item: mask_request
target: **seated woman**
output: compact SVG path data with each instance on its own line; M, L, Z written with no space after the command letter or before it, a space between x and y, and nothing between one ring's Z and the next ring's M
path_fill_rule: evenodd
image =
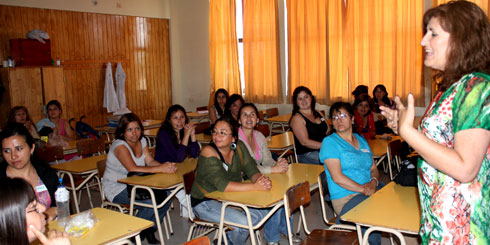
M371 98L366 94L361 94L355 101L353 105L355 109L354 114L354 121L357 127L357 132L361 134L365 139L369 139L373 138L376 134L376 129L374 121L374 116L372 112L373 107Z
M126 185L116 182L120 179L127 177L128 172L160 173L175 173L177 169L176 164L167 162L162 164L158 161L154 160L148 149L147 142L142 133L144 129L141 121L138 116L132 113L128 113L123 115L120 119L115 134L116 139L112 144L107 159L106 168L102 182L104 191L108 200L115 203L130 204L130 198ZM154 208L138 207L137 217L143 218L154 222L154 226L142 232L142 237L147 239L150 244L159 243L154 234L157 228L156 222L162 222L168 209L170 202L158 210L160 220L155 222ZM139 200L139 202L147 203L151 203L151 199Z
M273 160L271 153L267 145L267 140L261 132L254 129L259 124L258 110L254 104L250 103L244 103L239 111L239 117L238 119L240 126L238 134L239 138L246 146L251 156L256 162L259 169L263 174L276 173L283 173L287 171L289 166L287 160L283 158L279 158L277 162Z
M239 126L238 119L238 113L241 106L245 103L243 97L237 94L232 94L226 102L225 107L225 109L223 117L227 117L232 124L235 130L237 130Z
M155 160L159 162L183 162L188 155L194 158L198 156L199 152L199 146L196 140L195 131L195 125L189 122L185 109L181 106L176 104L169 108L164 121L158 132L156 141Z
M222 117L224 113L225 109L225 105L229 97L228 93L225 89L221 88L215 92L214 97L214 103L209 110L209 116L211 124L215 124L216 120Z
M32 136L32 137L36 139L40 139L40 137L37 131L36 126L32 121L28 112L27 108L23 106L15 106L10 110L7 124L18 123L23 124L28 130Z
M291 118L289 123L293 132L298 160L300 163L321 164L321 163L318 157L318 153L321 146L321 142L329 130L329 127L323 115L315 110L316 101L310 90L303 86L298 86L293 93L293 109Z
M373 90L373 110L376 130L376 134L393 133L392 130L387 127L387 121L385 117L381 114L380 105L388 108L394 110L396 109L396 105L393 100L388 97L388 93L385 86L381 84L377 84Z
M0 244L16 244L27 245L37 239L43 244L48 245L48 244L67 245L71 244L69 237L65 232L59 232L52 229L47 238L44 234L46 227L46 221L43 213L46 209L44 205L37 201L36 194L31 185L23 179L19 178L6 178L0 178L0 205Z
M361 136L353 132L352 125L354 121L353 115L354 111L350 103L336 102L330 108L329 114L333 124L334 132L323 140L319 155L320 160L324 163L330 196L334 210L337 215L336 223L340 222L339 217L357 205L375 192L382 184L378 182L379 175L378 170L372 158L372 153L366 140ZM370 235L370 244L379 244L381 241L372 241Z
M41 130L43 126L49 126L53 128L53 134L60 137L66 141L68 141L76 139L76 134L71 128L67 120L61 118L62 112L62 108L60 102L56 100L52 100L48 102L46 107L48 112L48 120L53 123L51 124L39 126L38 124L38 130ZM51 126L54 125L54 127Z
M0 138L2 146L2 155L4 160L0 165L0 177L21 178L28 182L34 190L38 201L47 208L45 212L48 220L53 220L57 215L55 197L55 193L57 189L58 182L58 178L54 170L44 164L36 161L32 156L35 149L35 145L33 137L23 125L17 123L13 123L6 126L0 134Z
M155 160L159 162L166 162L179 163L184 161L187 156L194 158L196 158L199 154L200 147L196 140L195 131L195 125L189 122L184 108L179 105L174 105L169 108L164 121L158 132L156 141ZM181 215L188 218L188 214L185 203L185 193L183 189L175 194L181 205Z
M237 132L227 118L221 118L216 121L212 134L213 142L202 149L198 162L196 173L196 177L191 192L191 201L195 214L200 218L207 221L215 222L219 222L222 203L218 201L205 198L204 194L209 192L218 191L230 192L245 191L266 191L271 189L271 180L260 173L255 162L249 153L243 142L237 140ZM277 224L278 216L285 211L279 208L265 224L265 239L269 242L279 242L280 238L280 228ZM225 220L246 225L247 221L246 215L243 211L232 208L226 208ZM233 244L244 244L249 234L248 229L233 227L233 231L230 231L229 238ZM263 209L249 208L252 220L254 225L261 221L268 213L270 209ZM245 174L251 181L246 183L242 183L242 174Z

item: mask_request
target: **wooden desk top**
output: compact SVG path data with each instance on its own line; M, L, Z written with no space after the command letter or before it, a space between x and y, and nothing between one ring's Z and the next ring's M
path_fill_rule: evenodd
M163 120L156 120L150 119L148 120L142 120L142 123L145 130L148 129L159 128L163 122ZM113 134L115 133L116 127L102 126L100 127L96 127L95 130L102 132Z
M270 141L267 142L269 150L283 150L289 147L293 147L294 140L293 133L290 131L271 136Z
M402 139L401 138L400 136L392 135L391 137L392 139L391 140L385 139L381 139L379 135L378 136L377 134L375 139L368 139L367 141L373 154L373 157L377 158L382 156L386 154L387 152L387 147L389 143L398 139Z
M72 161L59 164L50 165L52 169L59 170L69 172L77 174L83 174L97 169L97 161L107 159L107 154L104 154L104 155L88 157L89 158L85 158L78 160Z
M73 245L82 244L105 244L116 241L130 235L135 235L145 229L153 226L153 222L133 216L102 208L93 208L92 211L98 220L94 227L81 237L77 238L69 237ZM52 221L48 223L48 230L56 229L56 230L60 231L64 228L58 226L57 221Z
M158 132L159 128L154 128L150 129L146 129L144 130L144 134L145 136L156 137Z
M416 187L404 187L392 181L380 190L342 216L342 220L356 223L367 226L375 226L389 228L401 231L407 233L417 234L420 227L420 217L421 213L418 192Z
M289 114L285 114L269 118L266 118L265 121L270 122L287 123L288 123L291 116L291 113L287 113Z
M183 175L186 173L195 169L197 165L197 159L191 158L186 158L183 163L177 163L177 172L173 174L163 173L158 173L152 174L145 176L134 176L118 180L119 183L129 184L134 185L138 185L161 189L168 189L173 187L183 182Z
M208 117L208 115L209 115L207 111L205 112L207 113L191 112L186 112L187 117L191 118L191 119L195 118L199 118Z
M196 139L198 142L207 144L211 142L212 138L212 136L211 135L207 135L203 133L198 133L200 134L196 134Z
M266 174L272 181L272 188L268 191L258 191L236 192L223 192L217 191L204 195L208 198L215 199L221 201L226 201L244 204L251 207L262 208L267 208L282 200L287 189L292 186L305 181L309 181L310 186L317 184L317 178L320 173L324 171L324 167L320 165L294 163L289 166L288 171L284 174Z

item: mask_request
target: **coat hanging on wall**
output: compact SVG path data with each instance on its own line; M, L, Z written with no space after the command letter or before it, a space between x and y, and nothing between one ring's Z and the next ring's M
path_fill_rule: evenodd
M111 63L109 62L108 62L106 70L105 79L104 96L103 103L103 107L106 108L109 113L111 113L119 109L119 104L114 85L112 73Z

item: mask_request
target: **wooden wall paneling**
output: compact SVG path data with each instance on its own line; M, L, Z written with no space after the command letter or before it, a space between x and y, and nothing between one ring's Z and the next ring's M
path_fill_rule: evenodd
M10 90L12 95L25 95L23 96L11 96L11 106L15 106L22 105L26 106L33 121L36 122L42 118L42 111L43 99L42 94L41 71L39 68L10 68Z
M42 72L43 84L44 100L46 104L51 100L58 100L62 106L63 110L67 110L66 97L67 93L66 92L64 80L63 68L59 67L41 67Z
M50 34L52 55L53 59L60 58L64 67L66 99L65 117L77 117L86 114L89 123L95 126L106 123L106 111L102 107L102 103L105 75L104 63L109 60L114 64L113 73L118 61L122 61L126 76L126 96L129 109L136 113L143 119L162 119L171 102L171 95L170 68L168 34L168 20L137 17L75 12L6 6L0 5L0 57L3 61L8 57L10 52L8 40L14 38L24 38L27 31L35 28L45 30Z

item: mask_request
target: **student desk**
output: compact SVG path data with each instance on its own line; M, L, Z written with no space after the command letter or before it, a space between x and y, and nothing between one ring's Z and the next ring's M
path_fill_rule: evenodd
M125 214L102 208L94 208L91 210L98 220L94 227L85 234L78 238L69 237L73 245L84 244L115 244L129 238L136 236L136 244L141 244L141 240L139 234L142 230L153 226L153 222ZM58 221L52 221L48 223L47 231L54 229L59 231L63 231L63 228L58 226Z
M268 191L227 192L216 191L205 195L208 198L217 200L223 202L218 237L218 244L221 244L223 229L225 222L224 218L225 212L224 212L227 206L234 206L242 208L247 213L248 225L245 226L231 222L226 222L227 225L235 226L249 229L251 242L255 245L256 243L253 231L262 226L276 210L283 206L283 197L288 188L292 186L305 181L309 181L310 185L310 190L316 189L318 185L317 183L317 179L320 173L324 171L324 167L320 165L294 163L289 166L288 172L281 174L265 174L272 180L272 188ZM271 208L271 209L267 216L255 226L252 225L248 207L259 208Z
M94 129L100 133L98 134L105 134L107 137L109 142L110 140L111 142L110 136L115 134L116 127L102 126L101 127L97 127ZM145 130L148 129L159 128L163 122L163 120L155 120L149 119L151 120L142 120L142 123Z
M285 127L289 125L289 121L291 117L291 113L287 113L289 114L285 114L273 117L267 118L264 120L269 123L269 128L271 133L273 128L274 124L278 124L282 127L282 131L285 132Z
M388 144L393 141L400 139L401 141L401 137L396 135L390 135L391 139L391 140L386 139L382 139L379 135L375 135L375 139L367 139L367 141L372 152L373 153L373 157L378 159L376 162L376 166L377 166L383 161L386 156L388 149Z
M105 155L94 156L64 163L51 165L49 165L59 173L68 175L70 181L71 187L66 187L71 189L76 208L76 212L79 213L79 201L77 198L77 191L78 191L87 184L88 181L97 176L97 161L107 159L107 154L103 154ZM76 186L73 179L73 175L85 176L83 182ZM88 194L90 198L90 190ZM99 184L99 188L101 188L100 183Z
M197 112L188 112L186 113L187 117L191 120L197 120L195 121L200 122L204 120L209 120L209 118L208 111L203 111L203 113Z
M177 164L177 172L173 174L161 173L152 174L145 176L134 176L118 180L119 183L134 185L131 193L130 210L130 215L133 215L134 205L153 208L155 213L155 220L159 221L160 220L157 208L163 207L167 202L171 200L176 193L183 188L183 175L186 173L195 169L197 165L197 159L192 158L188 158L182 163ZM137 189L145 189L149 191L152 198L152 205L138 202L135 199L135 194ZM173 189L166 199L161 203L157 205L152 188L159 189ZM164 238L163 236L160 222L157 222L158 231L160 238L161 244L164 244Z
M392 181L380 190L375 193L370 197L352 209L341 217L342 220L356 223L359 241L362 241L362 237L361 226L373 226L386 228L399 231L399 232L417 235L420 227L420 219L421 213L417 187L404 187Z
M212 137L213 136L209 135L202 133L198 133L200 134L196 134L196 140L201 144L208 144L212 141Z

